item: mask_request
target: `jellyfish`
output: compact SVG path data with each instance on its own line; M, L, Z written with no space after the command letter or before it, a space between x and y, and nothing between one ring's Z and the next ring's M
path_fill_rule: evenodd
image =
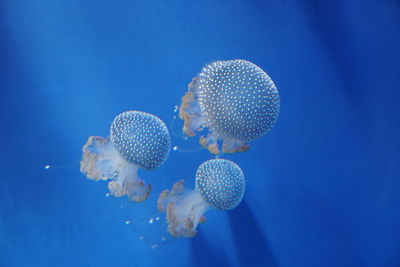
M249 147L249 142L264 135L272 128L278 117L280 106L280 99L278 91L274 83L266 72L256 65L247 60L216 61L203 67L202 71L189 83L187 93L183 96L178 116L184 121L183 132L188 136L193 136L207 127L209 134L205 137L201 135L200 144L214 154L221 154L221 144L223 153L231 153L247 151Z
M112 180L107 184L111 194L117 197L127 195L129 199L137 202L141 202L147 199L150 193L152 188L151 184L147 184L138 176L138 169L153 170L159 167L165 161L169 154L171 143L169 132L163 121L159 118L151 114L139 111L128 111L117 115L112 123L109 137L91 136L83 147L83 153L80 170L90 179L97 181L100 180Z
M173 186L171 190L164 190L160 195L158 201L158 209L162 212L166 212L166 218L168 225L168 232L174 237L194 237L196 233L197 224L205 222L205 218L203 214L210 209L214 209L222 211L234 209L240 203L243 198L245 187L245 182L244 175L240 167L233 162L225 159L213 159L205 162L200 165L196 172L195 183L195 189L189 191L185 189L183 180L176 182Z

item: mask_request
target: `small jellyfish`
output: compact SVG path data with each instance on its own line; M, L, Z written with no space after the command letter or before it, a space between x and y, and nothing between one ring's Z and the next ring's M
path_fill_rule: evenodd
M280 100L278 91L273 81L260 67L246 60L231 60L227 61L216 61L204 67L188 86L188 91L183 97L178 116L184 121L183 132L189 136L195 136L195 132L207 128L209 132L208 137L201 136L200 144L214 154L221 154L218 141L222 141L222 152L227 153L243 152L249 149L249 142L264 135L272 128L278 117L280 106Z
M83 147L83 153L80 170L90 179L97 180L112 180L107 184L111 194L117 197L127 195L132 201L141 202L147 199L152 189L151 184L146 184L138 175L138 169L152 170L157 168L165 161L168 156L171 143L170 136L167 127L161 119L151 114L139 111L127 111L116 116L111 126L110 137L106 138L98 136L91 136Z
M223 159L213 159L205 162L200 165L196 172L195 185L195 189L188 191L184 189L184 181L181 180L174 184L171 190L164 190L160 195L158 201L158 209L162 212L166 212L166 217L168 225L168 232L174 237L194 237L196 233L197 224L205 222L205 218L203 215L207 210L211 208L222 211L234 209L242 200L245 189L245 182L244 175L240 167L231 161Z

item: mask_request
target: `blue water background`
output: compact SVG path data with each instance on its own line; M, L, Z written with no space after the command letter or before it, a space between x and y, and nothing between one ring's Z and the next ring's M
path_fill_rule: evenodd
M0 266L309 266L400 266L400 67L400 5L398 1L257 1L253 0L155 1L116 0L112 1L76 0L2 0L0 4L0 87L1 156L0 201ZM126 199L106 198L106 183L89 181L78 171L82 145L90 135L107 135L114 116L126 110L143 110L157 115L170 125L174 110L192 77L208 62L236 58L248 59L263 68L275 82L281 94L281 116L272 131L252 144L251 150L245 153L225 156L241 166L247 178L246 194L241 206L230 212L207 212L208 222L200 226L198 236L193 239L178 240L154 250L138 239L138 233L123 222L153 216L158 193L183 177L191 188L196 167L211 156L205 151L193 153L172 152L167 162L156 171L139 173L154 186L150 199L142 204L129 203ZM197 149L197 141L173 137L173 144L188 149ZM145 224L143 235L159 235ZM179 130L181 121L174 121ZM46 163L53 167L44 170Z

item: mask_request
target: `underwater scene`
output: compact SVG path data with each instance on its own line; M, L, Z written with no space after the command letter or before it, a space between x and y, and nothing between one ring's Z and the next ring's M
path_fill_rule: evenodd
M232 0L119 0L109 1L79 0L5 0L0 2L0 120L2 129L0 195L0 267L26 266L239 267L400 266L400 2L395 0L382 1Z

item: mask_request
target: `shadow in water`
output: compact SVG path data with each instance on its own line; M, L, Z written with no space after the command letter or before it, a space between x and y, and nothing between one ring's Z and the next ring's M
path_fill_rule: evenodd
M344 93L354 112L360 118L362 123L368 125L370 118L369 109L365 109L367 102L365 95L365 89L368 84L365 84L365 77L369 73L365 66L365 55L360 52L365 44L354 36L354 32L357 28L351 28L347 20L349 20L346 10L347 7L343 1L311 1L306 4L301 5L304 11L306 20L320 42L326 49L330 58L334 64L337 72L343 81L345 86L336 88Z
M273 255L266 238L256 220L252 212L246 202L244 200L234 211L228 213L234 245L239 262L241 266L250 266L254 267L259 266L267 267L272 266L278 266L275 258Z
M197 267L201 267L208 266L206 267L219 266L231 266L228 260L225 256L223 251L217 251L211 248L209 244L202 234L201 230L199 228L196 237L190 240L190 248L193 261L193 265Z

